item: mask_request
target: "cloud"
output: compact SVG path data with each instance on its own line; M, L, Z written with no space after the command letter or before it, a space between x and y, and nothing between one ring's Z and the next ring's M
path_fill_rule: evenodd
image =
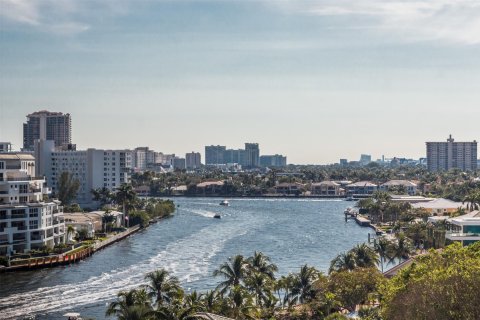
M288 0L281 3L283 9L288 9L306 14L327 17L360 17L365 19L349 20L348 24L368 24L369 29L376 29L382 33L397 34L407 40L423 41L438 40L467 44L480 44L480 1L476 0L408 0L404 1L394 0L320 0L316 1ZM362 25L352 25L353 29Z
M90 29L92 20L101 16L112 15L122 15L128 13L128 8L132 2L129 0L110 0L94 1L72 0L0 0L0 20L4 26L11 25L34 28L40 31L57 34L64 35L76 34Z

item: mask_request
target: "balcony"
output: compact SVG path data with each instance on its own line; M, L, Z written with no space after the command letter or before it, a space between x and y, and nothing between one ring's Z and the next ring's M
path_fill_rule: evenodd
M3 179L6 181L10 181L12 182L17 181L21 182L22 181L30 181L45 180L45 177L8 177Z

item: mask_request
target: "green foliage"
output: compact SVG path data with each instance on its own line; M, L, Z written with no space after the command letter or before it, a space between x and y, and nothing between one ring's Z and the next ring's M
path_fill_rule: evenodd
M136 212L131 212L129 215L129 225L130 227L134 226L139 225L142 227L145 227L149 225L150 217L147 212L143 211L134 211Z
M70 205L70 204L77 196L78 191L80 187L80 182L76 179L68 172L65 171L61 173L58 183L58 197L62 204L66 206Z
M382 314L385 319L480 319L480 296L477 291L480 286L480 242L468 247L461 247L458 243L448 247L441 252L432 251L426 256L418 257L411 266L401 271L392 279L383 285L380 291L382 298Z

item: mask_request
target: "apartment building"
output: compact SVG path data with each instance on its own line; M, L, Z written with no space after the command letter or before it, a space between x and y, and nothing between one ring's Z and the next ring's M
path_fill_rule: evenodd
M46 246L51 248L56 245L64 242L65 232L63 209L58 200L45 200L45 196L51 193L45 186L45 177L35 177L35 159L31 154L15 153L0 153L0 255L9 256L15 253L23 253Z
M427 168L431 171L446 171L454 168L458 168L465 171L472 170L472 171L477 169L477 141L469 142L455 142L451 135L450 135L446 142L426 142Z
M27 115L27 122L23 124L23 149L33 151L35 140L41 139L44 140L53 140L56 147L64 146L72 143L71 134L71 118L70 114L64 114L60 112L51 112L44 110Z
M78 192L76 201L80 206L92 208L96 206L91 193L91 190L105 187L112 191L116 189L124 183L129 183L132 166L132 152L129 150L116 150L88 149L83 151L63 150L56 149L52 141L37 141L35 149L35 153L37 160L37 174L46 176L47 185L52 189L53 194L58 193L58 182L60 177L63 172L68 172L76 179L80 182L80 188Z
M193 151L190 153L186 153L186 168L189 169L197 169L201 167L201 154L198 152L193 152Z

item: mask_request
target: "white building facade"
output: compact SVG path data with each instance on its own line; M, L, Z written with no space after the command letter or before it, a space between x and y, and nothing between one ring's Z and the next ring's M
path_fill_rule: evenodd
M45 177L35 177L35 159L31 154L13 153L0 153L0 255L9 256L15 253L24 253L47 246L51 248L65 241L65 228L63 210L58 200L45 200L45 196L51 192L45 186Z
M81 183L77 196L76 203L83 207L94 207L97 205L93 199L92 190L105 187L112 191L114 191L123 184L130 182L130 175L132 168L132 152L129 150L115 150L89 149L82 151L60 151L55 149L52 141L37 141L37 145L35 150L38 166L37 175L45 175L48 185L55 195L58 191L58 182L60 177L63 172L68 172Z

